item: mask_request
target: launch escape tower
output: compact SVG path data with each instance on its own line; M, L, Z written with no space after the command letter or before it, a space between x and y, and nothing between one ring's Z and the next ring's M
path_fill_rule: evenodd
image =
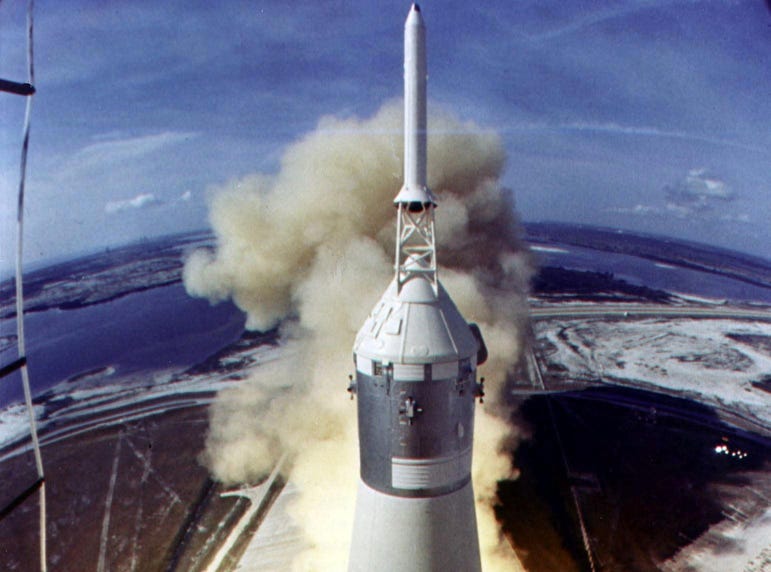
M349 565L349 572L454 572L481 571L471 472L475 399L483 393L476 379L477 362L486 352L478 328L466 322L437 278L434 218L436 200L426 184L426 67L425 28L419 6L413 3L405 24L404 57L405 122L404 183L394 202L397 208L397 237L394 278L357 335L354 346L356 377L349 389L357 398L360 457L360 477Z

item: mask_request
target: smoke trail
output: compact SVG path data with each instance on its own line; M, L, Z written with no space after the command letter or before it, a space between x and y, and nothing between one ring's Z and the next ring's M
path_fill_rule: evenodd
M254 175L226 185L215 194L210 206L210 220L216 236L216 250L194 252L185 263L184 280L188 293L215 301L230 298L248 314L247 327L264 330L281 323L289 357L262 367L239 387L221 393L212 407L204 461L215 477L228 484L255 480L266 473L284 450L296 454L291 476L303 494L291 511L304 528L311 549L295 563L295 570L344 570L353 518L357 477L356 417L354 405L344 396L347 375L352 372L351 349L355 334L392 277L395 211L392 201L402 182L402 106L394 101L368 120L323 118L314 132L287 148L276 176ZM478 409L474 475L485 570L493 570L506 543L501 543L492 510L496 482L511 475L509 448L513 437L502 395L503 383L518 359L530 263L521 242L511 194L497 184L505 159L499 138L444 113L429 117L429 184L439 198L437 228L441 279L465 317L481 326L491 355L482 372L488 379L489 402Z

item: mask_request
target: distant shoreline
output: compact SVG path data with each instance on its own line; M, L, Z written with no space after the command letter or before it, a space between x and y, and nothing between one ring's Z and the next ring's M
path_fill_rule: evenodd
M25 277L25 313L45 312L52 309L71 310L108 302L133 294L181 283L185 255L196 248L212 248L215 238L211 232L197 231L146 240L56 263L28 273ZM613 229L561 223L539 222L524 224L526 240L536 252L570 252L563 247L575 247L636 257L671 267L703 272L735 280L771 291L771 262L758 257L711 246L665 237L658 237ZM601 273L590 271L576 271L552 265L541 268L533 283L535 293L549 294L566 285L566 274L575 274L572 278L580 280L573 287L580 287L585 278L595 286ZM605 275L604 286L609 290L605 294L616 292L625 296L634 288L633 295L660 301L674 293L634 286ZM14 318L16 314L13 282L8 280L0 284L0 319Z

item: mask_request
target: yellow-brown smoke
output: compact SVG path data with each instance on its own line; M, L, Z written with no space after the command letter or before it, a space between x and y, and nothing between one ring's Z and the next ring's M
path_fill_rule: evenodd
M296 458L290 476L302 492L291 512L302 525L311 547L295 564L295 570L343 570L347 560L358 474L355 406L345 395L355 334L392 277L395 211L392 200L402 183L402 106L396 102L385 105L375 116L367 120L323 118L315 131L287 148L276 176L253 175L219 188L211 201L210 218L216 237L216 250L194 252L185 263L184 280L189 294L216 301L230 298L248 314L247 327L264 331L282 322L287 358L259 367L251 378L234 389L221 392L211 409L205 461L216 478L229 484L256 480L269 471L281 453L288 451ZM501 395L504 381L518 360L530 265L526 250L522 246L511 194L498 184L505 157L498 136L444 113L429 117L429 184L438 197L437 228L441 280L467 320L479 323L491 354L481 373L487 377L488 402L477 413L474 459L474 480L485 571L512 569L513 552L501 541L492 509L497 481L511 476L510 449L513 433Z

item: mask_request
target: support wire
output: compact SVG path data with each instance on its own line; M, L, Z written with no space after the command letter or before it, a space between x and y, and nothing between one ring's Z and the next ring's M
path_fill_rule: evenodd
M31 494L36 487L39 492L39 520L40 566L42 572L47 572L46 505L45 478L32 400L29 376L26 360L26 350L24 326L23 271L23 226L26 171L30 134L30 120L35 81L34 73L33 42L34 18L33 20L34 0L29 0L27 12L27 55L29 92L20 94L26 96L26 103L20 163L20 174L17 211L17 244L15 274L17 338L20 369L25 401L28 414L38 480L24 493Z

